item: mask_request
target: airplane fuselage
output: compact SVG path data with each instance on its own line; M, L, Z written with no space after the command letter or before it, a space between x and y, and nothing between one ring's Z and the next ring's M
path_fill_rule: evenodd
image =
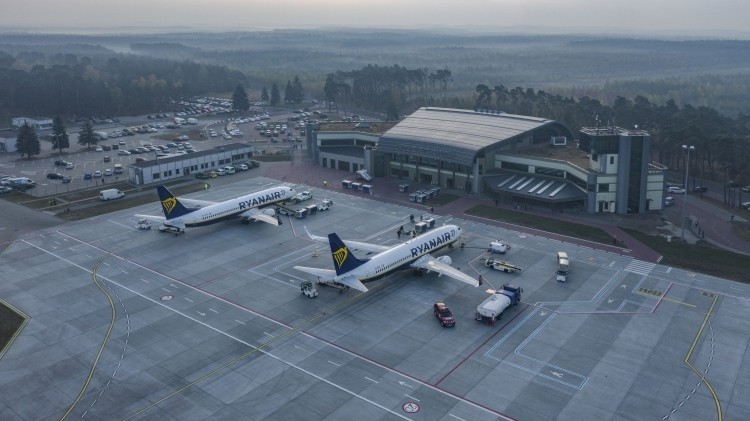
M293 194L293 190L289 187L275 187L264 190L204 207L177 218L168 219L163 223L166 225L177 225L181 222L186 227L194 227L208 225L224 220L240 217L245 212L251 209L266 206L281 201L289 199Z
M423 256L437 251L458 241L461 234L461 228L455 225L444 225L434 230L389 249L374 256L364 264L347 273L354 276L361 282L372 281L383 277L396 271L410 268L411 264Z

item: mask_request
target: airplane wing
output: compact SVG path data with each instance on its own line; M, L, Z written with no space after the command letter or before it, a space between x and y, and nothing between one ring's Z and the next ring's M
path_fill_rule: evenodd
M294 266L293 268L313 275L321 278L326 281L332 281L336 276L335 270L308 267L300 266Z
M412 267L420 268L439 273L439 274L448 276L452 278L476 287L479 286L478 280L445 263L442 262L430 255L427 255L420 258L411 264Z
M354 276L345 276L341 278L334 280L337 282L349 286L349 287L363 292L367 292L369 290Z
M366 293L368 290L356 277L351 275L338 278L337 279L335 270L298 266L294 266L293 268L316 276L328 282L332 281Z
M279 225L279 220L274 214L274 216L266 214L257 208L252 208L239 215L244 218L249 218L268 223L277 226Z
M153 222L162 223L166 221L166 218L163 216L150 215L142 214L136 214L135 216L139 218L145 219L151 222Z
M384 251L389 250L391 247L381 245L362 242L353 241L349 240L343 240L344 244L351 250L361 250L376 253L380 253ZM314 241L329 244L328 237L314 236L305 226L304 228L309 238Z

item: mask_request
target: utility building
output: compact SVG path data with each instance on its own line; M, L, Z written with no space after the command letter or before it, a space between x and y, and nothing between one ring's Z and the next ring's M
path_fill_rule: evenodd
M136 185L141 185L159 182L192 174L198 172L208 171L229 165L233 162L246 160L253 156L255 148L244 144L235 143L224 145L214 149L181 155L165 157L128 165L128 177L130 182Z

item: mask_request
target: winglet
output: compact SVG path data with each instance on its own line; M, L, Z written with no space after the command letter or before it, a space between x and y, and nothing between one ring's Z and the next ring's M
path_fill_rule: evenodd
M164 214L167 220L179 217L190 213L193 211L188 210L165 186L161 185L157 186L157 190L162 208Z
M341 239L334 232L328 236L331 251L337 276L345 274L367 262L367 260L361 260L355 257Z
M304 229L310 239L314 241L323 242L329 242L327 241L329 240L324 237L313 235L305 225L304 228Z

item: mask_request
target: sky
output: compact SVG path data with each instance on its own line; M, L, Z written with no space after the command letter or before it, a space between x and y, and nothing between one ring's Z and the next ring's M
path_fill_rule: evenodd
M20 30L34 32L153 32L193 30L211 31L304 28L355 27L454 29L500 32L541 32L614 34L639 36L657 34L694 37L750 38L750 1L746 0L261 0L1 0L0 32Z

